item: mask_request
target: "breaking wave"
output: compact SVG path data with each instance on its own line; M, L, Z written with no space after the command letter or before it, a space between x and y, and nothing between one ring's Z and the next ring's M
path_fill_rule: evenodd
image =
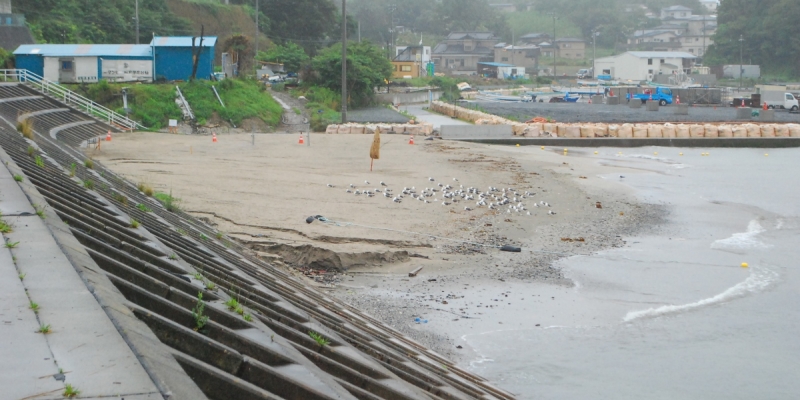
M771 245L766 244L756 238L758 235L766 231L756 220L752 220L749 224L746 232L733 234L730 238L722 239L713 242L711 246L712 249L731 250L769 248Z

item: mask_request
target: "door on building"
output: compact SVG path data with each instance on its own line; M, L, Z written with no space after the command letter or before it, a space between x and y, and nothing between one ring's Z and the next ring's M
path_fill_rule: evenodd
M76 81L75 74L75 65L74 58L59 58L59 83L72 83Z

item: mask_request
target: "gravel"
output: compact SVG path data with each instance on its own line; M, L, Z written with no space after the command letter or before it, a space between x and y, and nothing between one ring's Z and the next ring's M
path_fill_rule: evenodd
M348 110L347 119L350 122L365 123L407 123L409 118L393 110L383 107L373 107L354 110Z
M623 99L623 104L617 106L599 105L584 103L522 103L500 102L482 102L460 103L463 107L473 108L477 105L488 113L523 121L538 117L552 118L559 122L581 122L624 123L647 122L746 122L746 120L736 120L736 109L731 107L690 107L688 116L674 114L674 106L661 107L658 112L648 111L644 107L637 109L630 109ZM800 114L790 113L786 111L776 110L776 122L800 122ZM757 118L753 121L758 122Z

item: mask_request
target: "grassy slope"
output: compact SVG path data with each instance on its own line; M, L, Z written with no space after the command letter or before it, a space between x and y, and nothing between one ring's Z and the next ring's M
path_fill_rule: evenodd
M258 118L271 126L279 125L282 108L256 81L230 79L222 82L196 81L192 83L182 83L178 85L195 113L199 123L203 124L216 113L225 121L232 120L238 126L244 119ZM175 102L176 91L174 84L112 84L101 82L97 84L81 85L71 85L73 90L88 97L105 106L121 112L122 104L121 87L129 87L129 106L132 111L131 117L152 129L159 129L165 127L170 119L181 119L182 114ZM211 89L211 85L216 86L226 107L222 108Z
M222 52L221 46L227 38L235 34L244 34L251 38L255 29L255 25L251 10L243 6L219 4L215 1L204 1L166 0L167 6L172 13L189 20L195 35L199 35L201 26L204 26L206 34L212 34L218 37L217 54ZM270 41L262 34L260 47L265 46Z

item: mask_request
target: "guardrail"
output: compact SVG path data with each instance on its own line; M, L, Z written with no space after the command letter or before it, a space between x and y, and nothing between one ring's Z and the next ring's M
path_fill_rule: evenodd
M176 86L177 93L182 104L184 108L185 113L184 116L190 120L194 121L195 117L188 102L185 98L180 89L179 86Z
M43 93L60 100L69 105L73 105L80 110L92 116L105 121L111 125L121 126L125 130L147 130L148 128L133 120L101 105L56 83L44 78L25 69L1 69L0 74L5 82L16 81Z

